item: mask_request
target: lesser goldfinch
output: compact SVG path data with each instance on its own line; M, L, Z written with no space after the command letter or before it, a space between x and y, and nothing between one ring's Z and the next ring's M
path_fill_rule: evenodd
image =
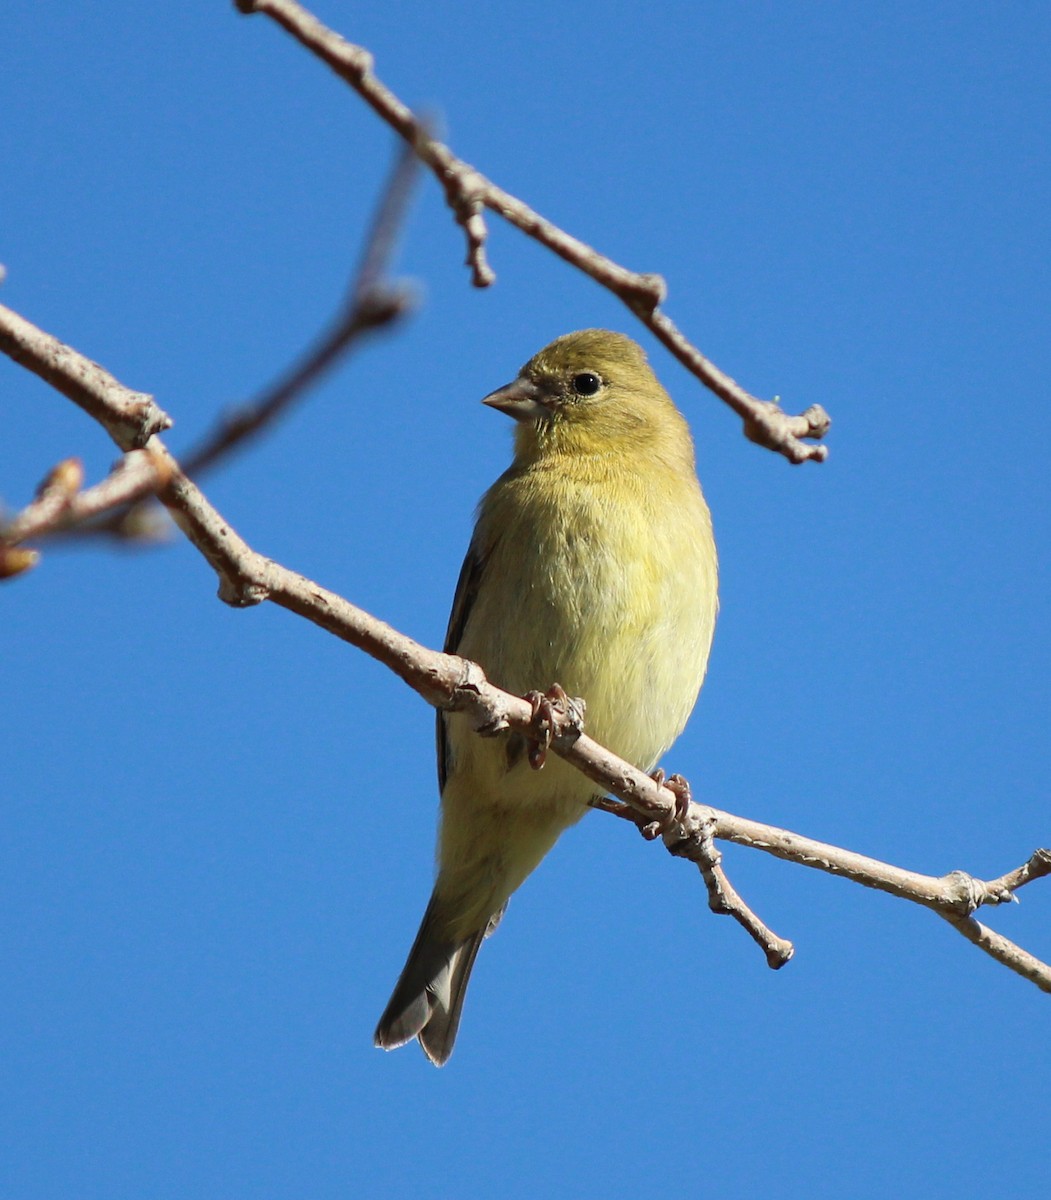
M649 772L685 726L705 675L717 609L717 562L710 515L698 482L688 425L649 367L643 349L625 335L592 328L560 337L528 361L514 380L482 401L516 420L513 464L484 495L455 595L444 649L478 662L496 685L520 695L556 683L586 702L586 729L598 742ZM441 815L436 883L417 938L375 1034L376 1044L389 1050L417 1037L431 1062L442 1066L452 1051L469 976L482 941L498 922L509 898L596 794L595 784L555 755L538 771L530 765L526 740L515 732L481 739L459 713L438 713L437 733Z

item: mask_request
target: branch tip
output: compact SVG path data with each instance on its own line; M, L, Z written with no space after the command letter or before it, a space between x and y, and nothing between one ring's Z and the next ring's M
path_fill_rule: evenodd
M35 550L25 547L0 545L0 580L8 580L19 576L34 568L40 560L40 554Z
M805 410L799 419L806 423L806 429L799 436L810 439L820 439L826 436L830 430L831 424L831 418L825 409L820 404L813 404Z
M84 469L83 462L79 457L73 456L62 461L53 468L39 485L36 494L37 499L43 499L46 494L53 491L68 499L81 490L84 480Z

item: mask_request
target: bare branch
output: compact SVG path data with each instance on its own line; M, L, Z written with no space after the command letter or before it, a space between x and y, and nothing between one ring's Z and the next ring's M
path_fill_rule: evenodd
M147 495L154 494L169 481L171 472L165 461L155 456L150 446L144 449L132 451L123 456L106 479L86 491L79 490L83 480L83 469L78 459L68 459L58 465L45 480L32 503L6 523L0 525L0 546L9 547L56 532L116 509L123 509Z
M182 456L182 472L199 476L287 413L324 374L338 364L362 337L390 326L412 310L416 295L408 285L392 282L385 274L397 243L419 168L418 158L405 146L397 155L364 242L359 265L344 302L326 334L287 372L255 399L220 416L215 428ZM116 538L122 541L155 542L163 539L167 527L156 505L147 499L158 489L145 485L141 490L129 489L129 501L122 505L101 503L96 510L81 504L67 510L62 521L42 523L32 536L52 539L96 537ZM28 568L23 555L7 556L8 577Z
M971 917L960 917L942 914L967 940L1016 973L1031 981L1044 992L1051 992L1048 965L1006 938Z
M237 607L255 604L267 599L317 624L385 664L433 706L466 713L480 733L512 729L539 740L629 807L638 825L657 824L671 853L697 863L708 887L711 907L734 915L763 949L771 966L778 966L791 955L791 945L774 935L744 903L727 880L711 841L724 839L851 880L934 909L976 945L1047 992L1051 992L1051 967L972 919L977 907L1011 901L1014 889L1051 873L1051 850L1038 850L1023 866L986 883L959 871L940 878L917 873L692 801L683 809L682 795L611 753L581 731L580 714L575 705L543 707L493 686L478 665L458 657L429 650L325 588L255 552L240 538L183 472L156 435L143 434L158 420L152 407L96 366L0 305L0 348L17 340L18 360L44 378L58 377L58 389L101 422L123 449L148 441L149 455L169 477L160 495L179 526L220 576L219 598ZM619 806L602 801L595 806L624 815Z
M1038 849L1028 861L1018 868L991 882L987 886L991 891L1004 894L1010 899L1015 900L1013 893L1028 883L1051 874L1051 850Z
M787 416L775 401L763 401L749 393L702 354L659 308L666 295L666 285L660 275L631 272L556 226L514 196L504 191L434 138L412 111L373 73L373 55L325 26L295 0L234 0L241 13L265 13L348 83L436 175L456 220L464 230L468 245L467 259L475 286L489 286L496 278L485 257L486 228L481 210L488 208L614 293L683 365L742 418L746 435L753 441L779 453L793 463L825 461L828 451L825 445L807 445L802 439L821 439L828 431L831 419L819 405L813 405L800 416Z
M72 499L82 486L84 477L83 464L79 458L71 457L59 463L51 470L38 487L34 501L20 514L5 525L0 525L0 540L12 546L55 523L67 509Z
M406 285L393 283L386 278L387 266L394 252L418 171L418 161L407 146L397 156L364 243L360 264L342 307L326 332L302 359L257 398L222 415L216 428L182 456L183 473L196 477L285 414L325 372L333 368L360 338L391 325L413 309L416 294Z
M157 406L152 396L126 388L101 367L27 321L12 310L0 305L0 350L52 386L101 424L122 450L141 449L152 436L171 427L172 419Z
M708 893L710 910L715 914L732 916L748 933L764 953L768 966L776 970L788 963L794 954L793 944L773 932L746 903L730 882L722 866L722 856L715 846L713 823L702 815L697 837L682 837L682 826L676 821L669 829L665 844L670 854L696 862ZM597 797L590 803L592 807L632 822L647 840L651 840L647 818L632 809L630 805L607 797Z

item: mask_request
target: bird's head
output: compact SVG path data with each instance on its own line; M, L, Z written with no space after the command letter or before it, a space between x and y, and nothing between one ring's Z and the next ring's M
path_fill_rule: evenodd
M515 380L485 397L482 402L516 419L516 459L527 461L553 454L636 453L667 441L690 444L685 422L652 371L641 347L625 335L598 328L562 335L525 363Z

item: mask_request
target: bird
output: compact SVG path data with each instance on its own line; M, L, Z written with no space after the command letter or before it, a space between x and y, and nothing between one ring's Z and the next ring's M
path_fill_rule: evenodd
M485 396L483 403L515 420L513 462L483 496L455 593L444 649L479 664L493 683L519 696L555 685L586 703L586 731L599 743L649 773L686 725L705 677L718 605L717 557L710 514L697 477L693 444L687 422L657 379L641 346L624 334L590 328L558 337L526 362L512 382ZM464 713L437 712L437 757L441 805L435 886L415 941L374 1037L376 1046L391 1050L416 1038L430 1061L441 1067L452 1053L469 978L482 942L497 926L509 898L599 793L595 784L558 756L530 758L530 743L517 731L480 738Z

